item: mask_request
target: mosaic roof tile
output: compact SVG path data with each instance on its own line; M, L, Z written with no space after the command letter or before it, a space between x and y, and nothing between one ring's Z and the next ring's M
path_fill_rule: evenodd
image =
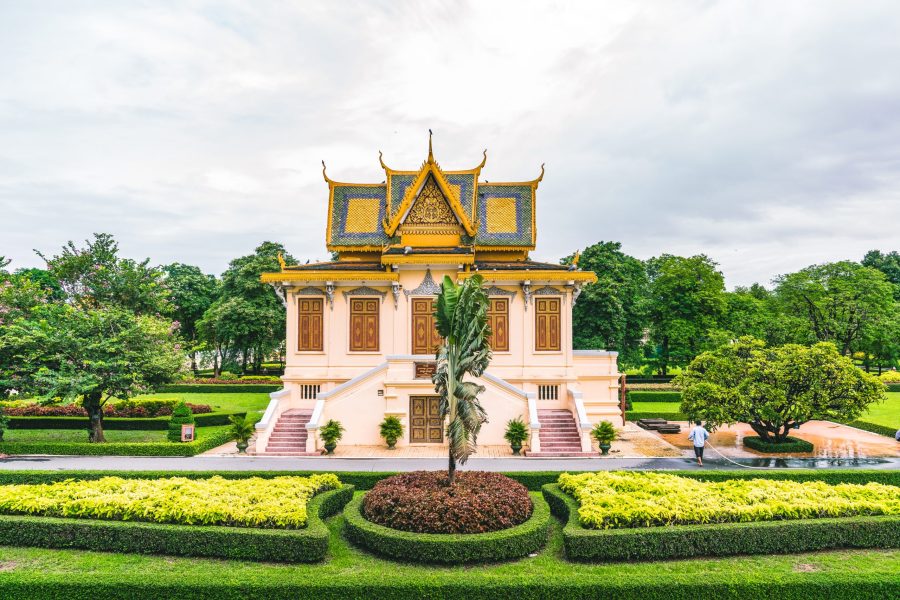
M477 219L478 228L474 244L481 246L534 246L533 186L529 184L514 185L506 184L492 184L480 183L478 187Z
M335 185L332 190L330 246L380 246L389 241L382 224L385 216L386 204L386 185Z

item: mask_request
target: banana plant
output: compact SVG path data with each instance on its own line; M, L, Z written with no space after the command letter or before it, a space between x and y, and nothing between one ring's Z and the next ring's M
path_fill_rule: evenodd
M441 416L447 419L447 435L449 451L448 482L451 486L455 483L456 465L465 463L470 455L475 452L477 437L481 427L487 420L486 413L477 396L485 390L484 386L465 380L466 376L479 377L489 365L492 354L489 342L491 332L487 320L488 298L482 287L483 278L477 274L458 285L445 275L434 313L437 331L443 339L436 356L437 367L432 379L440 399Z

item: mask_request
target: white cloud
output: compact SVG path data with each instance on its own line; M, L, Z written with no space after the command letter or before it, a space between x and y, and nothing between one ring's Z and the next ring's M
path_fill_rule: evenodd
M531 179L545 160L548 172L538 194L538 258L553 259L600 239L622 241L625 250L643 258L664 252L708 254L720 262L730 286L760 281L814 262L859 257L870 248L896 249L900 237L886 225L897 211L900 158L900 38L895 34L900 11L895 2L808 2L781 3L732 2L600 3L575 2L187 3L6 3L0 6L0 249L19 267L38 263L30 249L52 250L97 231L114 232L126 253L160 262L182 260L215 272L264 239L282 240L297 257L323 258L326 196L319 160L326 159L331 178L381 182L377 150L396 168L415 168L424 158L427 128L434 128L436 157L446 168L473 166L488 147L487 180Z

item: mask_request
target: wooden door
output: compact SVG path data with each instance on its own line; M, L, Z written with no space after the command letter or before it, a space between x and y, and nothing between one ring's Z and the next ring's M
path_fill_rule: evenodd
M443 443L443 420L440 415L439 402L439 396L411 396L410 401L410 443Z
M437 332L435 320L433 314L435 302L434 298L411 298L412 338L412 354L434 354L441 343L441 339Z
M509 298L493 298L489 298L488 323L492 332L490 340L490 344L493 350L503 352L509 351L509 338L508 331L509 309Z
M535 315L535 351L557 351L561 350L560 319L560 298L539 298L534 301L536 306Z
M323 351L323 299L315 298L299 297L298 302L298 342L297 347L298 351Z
M361 351L376 352L379 348L379 325L378 320L379 300L364 298L359 299L353 298L351 302L350 321L350 351Z

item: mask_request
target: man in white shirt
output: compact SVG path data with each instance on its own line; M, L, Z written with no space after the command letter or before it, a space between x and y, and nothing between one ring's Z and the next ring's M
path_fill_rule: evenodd
M701 421L698 420L690 432L688 439L692 441L696 457L699 465L703 467L703 453L706 440L709 438L709 432L702 426Z

